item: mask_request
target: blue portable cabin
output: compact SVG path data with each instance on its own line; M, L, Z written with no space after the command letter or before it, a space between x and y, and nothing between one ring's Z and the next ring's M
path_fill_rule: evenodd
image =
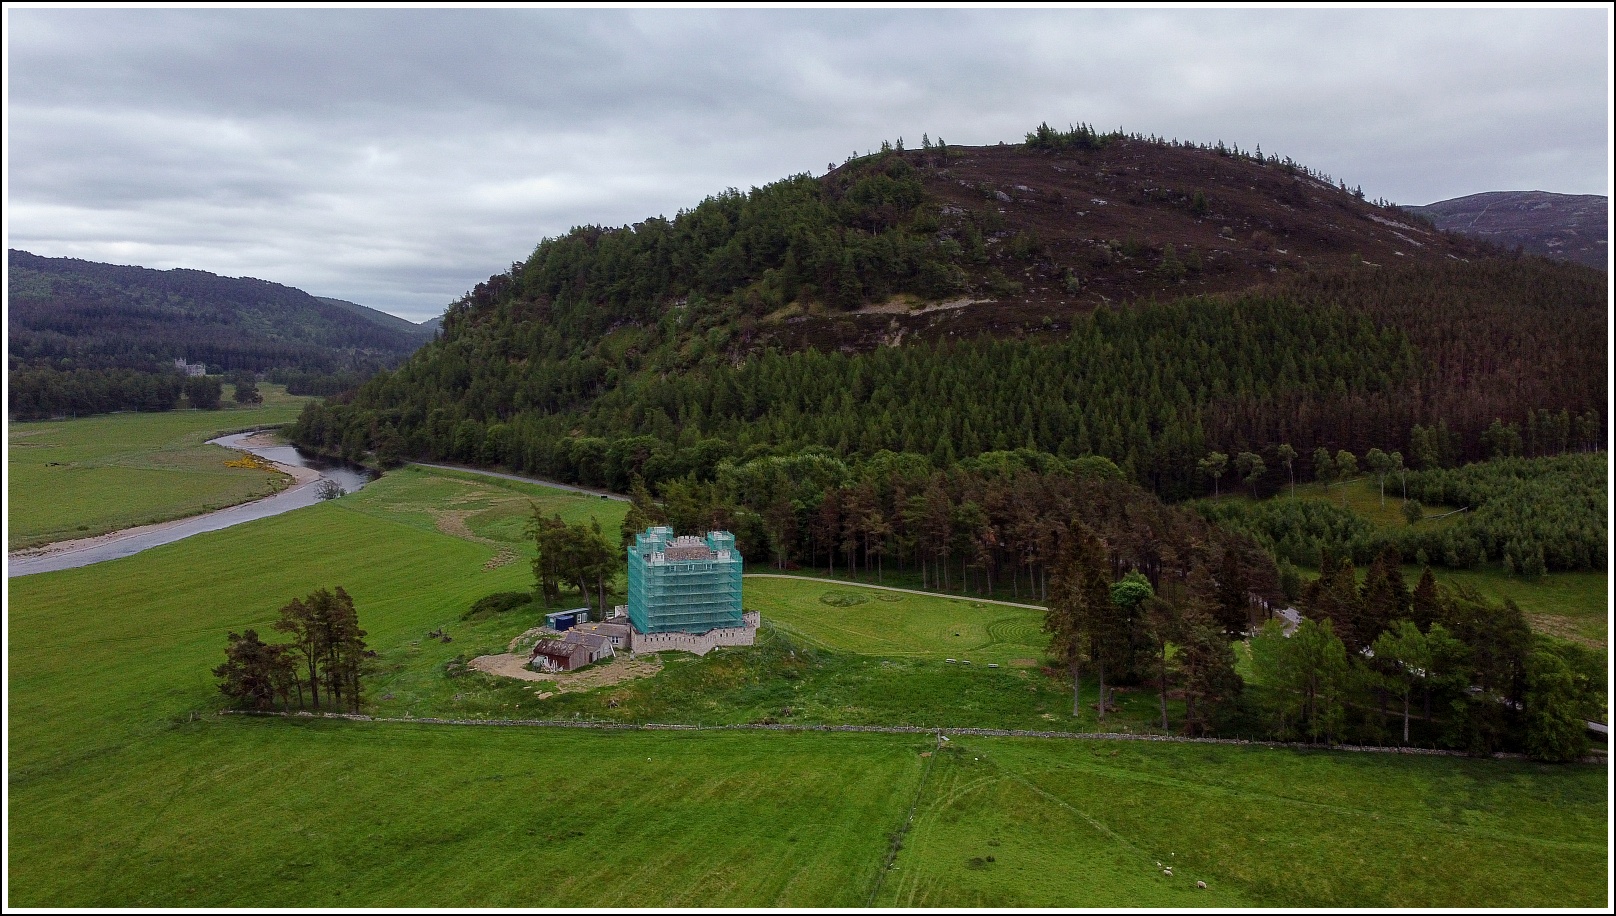
M579 624L586 623L590 620L587 607L566 611L553 612L545 615L546 624L549 628L558 632L563 632L570 629Z

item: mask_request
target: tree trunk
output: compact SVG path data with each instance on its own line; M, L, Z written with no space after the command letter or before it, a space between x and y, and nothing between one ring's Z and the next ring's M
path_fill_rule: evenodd
M1107 710L1105 674L1105 664L1102 657L1098 663L1099 700L1098 705L1098 719L1103 721Z
M1405 697L1403 723L1403 745L1409 744L1409 695L1411 691L1405 691Z
M312 706L316 708L320 707L318 686L317 663L317 658L311 651L308 657L309 671L310 701Z
M1167 707L1167 697L1168 685L1166 661L1166 646L1165 642L1161 644L1160 663L1160 708L1162 719L1162 728L1164 732L1169 731L1169 727Z
M1080 716L1080 693L1081 689L1080 678L1080 665L1074 662L1070 664L1074 686L1074 698L1072 715L1075 718Z

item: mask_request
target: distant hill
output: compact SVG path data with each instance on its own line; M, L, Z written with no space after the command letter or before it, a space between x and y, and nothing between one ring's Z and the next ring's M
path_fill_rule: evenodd
M430 340L439 325L437 319L426 322L415 323L403 318L345 300L327 297L314 297L321 302L339 307L368 320L372 321L381 326L420 336L425 340Z
M225 277L190 269L159 270L38 256L23 250L8 251L9 354L11 365L56 369L153 369L180 358L225 370L282 371L321 374L368 372L397 363L432 337L417 325L350 303L321 299L297 289L259 279Z
M1606 269L1608 262L1608 197L1597 195L1570 195L1539 191L1510 191L1481 193L1405 209L1429 219L1437 228L1488 241L1506 249L1520 248L1524 252Z

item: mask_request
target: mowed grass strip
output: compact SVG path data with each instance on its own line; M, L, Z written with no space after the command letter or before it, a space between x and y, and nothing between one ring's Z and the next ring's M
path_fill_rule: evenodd
M264 385L265 404L212 411L184 410L156 413L119 413L68 420L8 424L8 551L189 516L267 495L283 487L290 479L286 475L257 469L227 467L224 462L239 458L239 453L204 443L224 431L293 421L307 398L286 395L280 386Z
M1605 771L1500 761L1195 745L959 738L947 744L932 772L914 827L877 904L889 906L1013 906L1066 907L1174 906L1397 907L1605 906L1607 902Z
M1043 657L1049 638L1041 632L1043 612L947 596L907 594L848 584L748 576L744 588L746 605L783 630L819 646L877 656L969 659L973 664L1031 662Z
M924 743L900 736L667 734L352 724L233 718L186 725L11 792L9 900L18 906L371 906L634 907L667 906L855 906L863 903L915 789Z

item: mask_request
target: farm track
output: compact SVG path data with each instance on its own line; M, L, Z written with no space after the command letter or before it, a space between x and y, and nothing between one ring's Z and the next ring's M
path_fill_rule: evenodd
M629 502L629 497L603 490L566 484L554 481L499 472L468 466L449 464L418 462L407 462L408 465L440 470L459 472L530 484L623 502Z
M997 737L1069 740L1132 741L1260 747L1303 750L1457 757L1472 756L1461 751L1405 747L1341 745L1325 746L1303 743L1127 733L1093 733L961 727L842 725L798 725L747 723L724 725L697 725L662 723L624 723L570 720L470 719L379 717L362 714L225 710L216 714L295 719L318 719L373 723L460 726L592 729L602 731L655 731L702 732L749 731L801 733L862 733L908 735L932 735L944 740L950 737ZM1494 753L1492 759L1527 760L1522 754ZM1585 758L1583 762L1605 765L1605 754Z
M910 589L815 577L768 573L745 573L744 578L759 578L782 579L820 583L831 586L840 585L857 588L864 588L938 598L942 598L1042 611L1048 610L1045 606L1012 602L964 595L953 595L948 593Z

